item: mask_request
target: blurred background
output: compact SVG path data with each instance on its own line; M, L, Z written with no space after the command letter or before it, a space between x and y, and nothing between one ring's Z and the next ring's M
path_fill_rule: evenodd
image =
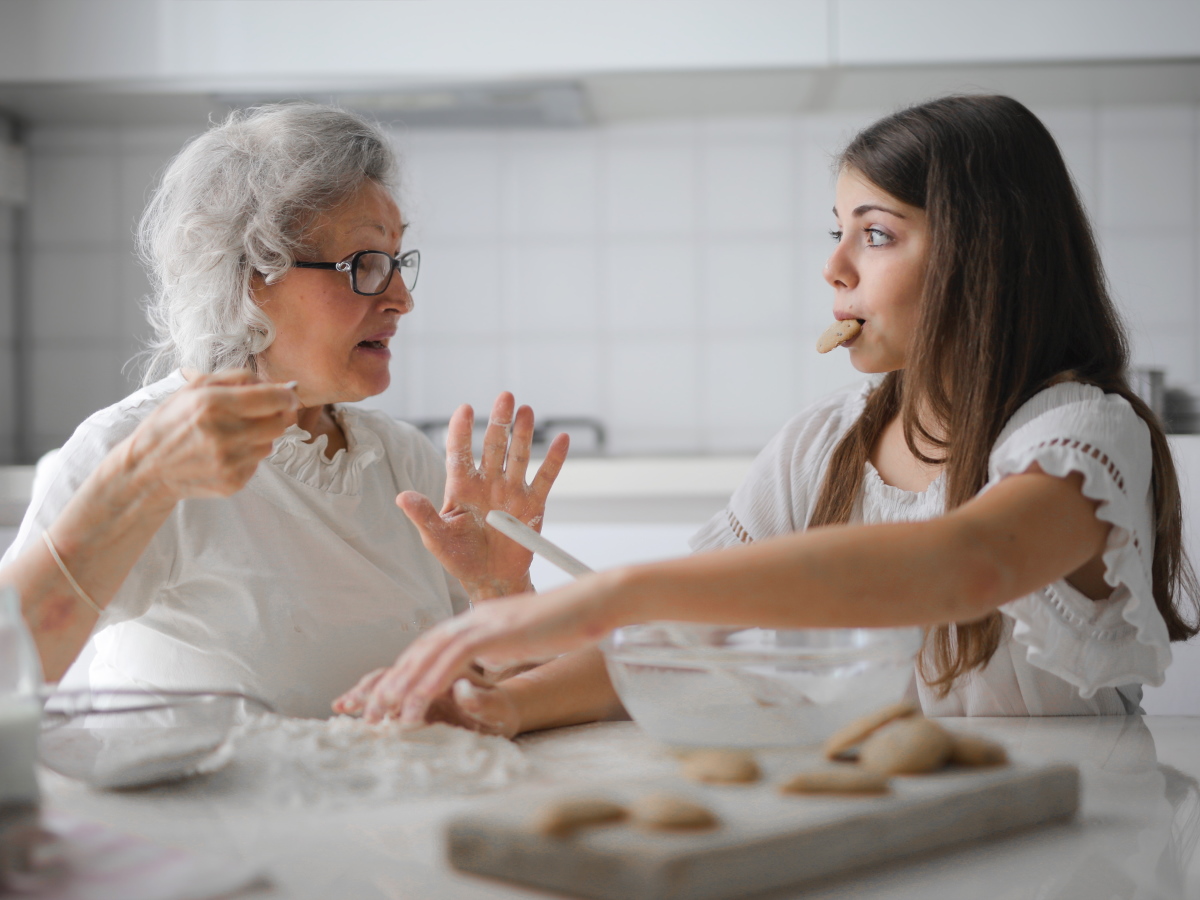
M1096 227L1116 299L1129 325L1140 382L1176 431L1195 431L1200 366L1200 0L501 0L0 0L0 464L0 526L20 521L33 460L63 442L87 415L129 393L141 380L135 357L146 334L140 305L148 286L132 250L135 223L164 166L189 138L237 106L299 98L341 103L384 123L403 157L402 211L412 226L405 244L423 252L416 307L393 344L393 386L366 403L425 426L432 435L461 401L486 408L501 388L573 432L576 450L553 494L546 532L595 567L687 552L686 536L722 506L755 453L788 418L829 391L858 378L841 352L818 357L814 338L830 322L831 292L820 276L830 245L833 156L857 129L895 108L950 92L1003 92L1017 97L1040 114L1060 143ZM1200 438L1174 437L1192 508L1200 510ZM1149 696L1148 710L1188 710L1200 659L1175 694ZM551 585L561 576L540 567L534 581Z
M1132 330L1136 363L1165 371L1166 386L1187 389L1200 380L1198 124L1200 113L1200 3L1159 0L891 0L310 0L0 0L0 462L29 462L62 443L85 416L127 394L140 380L133 358L146 332L139 304L148 287L131 248L134 225L161 169L188 139L235 105L302 97L338 102L377 117L393 135L404 162L403 210L424 260L415 314L405 320L396 349L391 390L370 402L398 417L436 423L462 401L486 406L499 389L511 389L543 415L601 422L612 455L753 453L799 408L856 377L843 354L815 355L814 338L830 319L831 292L820 276L830 245L831 157L857 128L901 105L953 91L1006 91L1035 108L1058 137L1099 233L1116 296Z

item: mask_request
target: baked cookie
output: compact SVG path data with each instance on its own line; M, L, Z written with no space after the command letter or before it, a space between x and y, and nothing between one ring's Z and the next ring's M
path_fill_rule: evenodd
M664 792L656 792L639 798L630 805L629 812L632 821L636 824L653 830L702 830L716 827L719 823L717 818L709 809L686 798Z
M1006 750L1001 744L977 735L956 733L952 735L953 745L949 760L950 764L973 767L993 766L1006 764L1008 760Z
M827 353L844 342L851 340L861 332L862 328L861 323L854 319L848 319L835 322L824 331L818 339L816 347L819 353Z
M896 719L912 716L919 712L919 706L911 701L903 701L882 708L848 724L829 737L822 748L825 757L832 760L842 755L861 742L879 728Z
M533 821L533 831L546 836L561 838L569 836L581 828L622 821L627 817L627 811L623 806L605 798L591 797L576 797L553 801L537 811Z
M923 774L941 769L949 760L954 744L954 738L942 727L923 717L912 717L891 722L873 733L863 742L859 756L859 763L863 768L884 774Z
M880 773L854 766L846 766L832 769L821 769L797 773L779 787L782 793L876 795L885 793L890 789L887 777Z
M722 784L751 783L757 781L762 775L754 758L750 753L734 750L708 749L693 751L685 755L682 764L682 772L685 777L696 781Z

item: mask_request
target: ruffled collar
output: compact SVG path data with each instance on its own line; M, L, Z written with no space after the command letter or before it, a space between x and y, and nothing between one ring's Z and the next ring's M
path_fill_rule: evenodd
M912 504L940 501L944 503L945 489L945 470L941 471L924 491L911 491L886 483L869 459L865 464L865 476L864 487L876 494L897 503Z
M347 448L338 450L330 459L326 454L328 435L320 435L314 440L311 434L297 425L290 426L275 443L273 452L266 460L272 467L296 480L326 492L338 494L357 494L361 492L363 470L370 464L384 456L384 447L379 437L362 423L359 413L356 409L335 404L332 408L334 417L346 436Z

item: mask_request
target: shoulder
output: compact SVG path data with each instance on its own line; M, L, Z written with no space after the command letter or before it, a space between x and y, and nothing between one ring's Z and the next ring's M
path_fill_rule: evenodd
M1070 424L1103 421L1117 427L1139 430L1146 429L1145 423L1125 397L1115 393L1107 393L1093 385L1072 381L1065 381L1043 389L1019 407L1003 428L997 442L1002 443L1010 436L1033 423L1061 422Z
M1042 390L1020 407L1003 428L994 446L993 456L1022 451L1034 447L1053 447L1095 456L1107 455L1126 465L1149 465L1152 456L1150 428L1126 398L1117 393L1106 393L1096 386L1075 382L1063 382Z
M181 374L175 372L161 380L138 390L112 405L94 413L82 422L61 449L58 459L58 466L68 466L74 461L96 463L113 447L127 437L156 409L171 395L186 384Z
M27 540L36 521L44 528L66 505L79 487L96 468L111 449L131 434L144 419L186 381L177 372L137 391L122 400L91 415L82 423L52 458L47 454L39 464L30 501L15 548L19 548Z
M1026 471L1036 462L1045 472L1062 478L1074 471L1085 475L1084 494L1095 500L1105 499L1120 505L1128 504L1140 516L1140 504L1151 494L1154 471L1154 456L1150 427L1123 396L1104 392L1093 386L1071 382L1055 385L1037 394L1017 411L1002 431L990 454L988 484L992 486L1008 476Z
M872 378L847 386L825 397L799 412L779 431L764 450L763 454L770 452L793 459L806 456L822 457L829 454L862 413L868 397L879 384L879 378Z
M830 456L840 440L861 414L867 399L879 383L880 378L871 378L838 391L809 406L794 417L777 433L755 459L745 479L733 494L726 509L719 513L693 537L691 544L695 550L705 550L788 533L805 527Z

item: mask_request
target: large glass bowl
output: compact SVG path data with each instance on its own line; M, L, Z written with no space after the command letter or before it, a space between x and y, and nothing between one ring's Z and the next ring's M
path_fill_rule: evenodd
M109 690L51 692L44 702L38 760L51 770L102 789L124 789L147 786L216 770L227 761L232 751L229 735L235 725L271 708L261 700L232 692Z
M630 715L649 735L672 745L744 747L794 746L820 743L842 725L903 697L913 677L914 661L922 642L922 629L749 629L677 623L652 623L618 629L601 645L614 686Z

